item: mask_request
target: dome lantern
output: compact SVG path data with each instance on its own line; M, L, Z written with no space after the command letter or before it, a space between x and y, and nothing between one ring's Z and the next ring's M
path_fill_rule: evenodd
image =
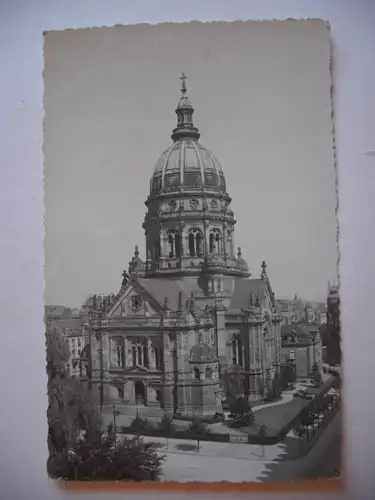
M171 137L174 142L178 141L182 139L188 139L197 140L200 138L200 134L197 128L193 124L193 119L194 109L187 95L186 78L187 78L183 72L180 78L182 82L181 91L182 95L175 111L177 115L178 120L177 127L174 129Z

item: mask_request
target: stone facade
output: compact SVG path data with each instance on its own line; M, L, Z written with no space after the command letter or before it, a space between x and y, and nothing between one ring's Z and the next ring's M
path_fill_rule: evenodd
M177 125L172 134L173 143L161 156L156 165L151 181L143 226L146 244L145 260L141 258L137 247L123 278L119 293L106 297L92 296L85 305L82 315L89 352L87 372L92 387L102 404L140 405L186 416L209 415L221 412L225 392L221 381L225 372L235 369L241 380L240 392L249 399L257 400L263 397L265 388L279 368L281 347L280 324L281 319L277 312L275 297L263 262L259 278L252 279L240 248L235 252L235 220L222 168L214 155L199 143L200 133L193 123L194 108L187 96L185 80L183 76L182 95L176 110Z
M310 375L313 365L317 364L321 372L323 365L323 348L318 328L301 323L293 325L283 325L281 331L282 338L281 357L281 364L292 362L295 367L295 371L297 379L302 379L306 378Z

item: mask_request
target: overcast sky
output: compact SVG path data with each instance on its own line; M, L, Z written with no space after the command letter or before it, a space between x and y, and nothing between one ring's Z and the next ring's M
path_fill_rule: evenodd
M46 303L78 307L89 293L116 293L121 283L121 272L127 267L137 243L143 255L145 246L142 225L151 174L159 156L171 143L170 135L176 124L175 108L180 96L180 74L186 72L189 96L195 108L194 122L201 132L200 142L217 156L224 170L236 220L236 245L241 247L253 277L259 277L262 260L266 260L273 290L278 297L290 297L295 293L310 300L325 300L328 282L336 279L337 256L335 207L336 203L330 94L329 35L324 21L294 21L281 21L167 25L145 25L50 32L45 36L45 115L44 130L46 227L45 248Z

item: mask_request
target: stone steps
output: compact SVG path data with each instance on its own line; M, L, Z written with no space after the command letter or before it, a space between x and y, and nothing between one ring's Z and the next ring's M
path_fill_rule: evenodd
M137 406L129 405L116 405L116 409L119 413L121 415L133 417L136 418L137 414L142 418L162 418L164 414L164 410L159 407L153 407L139 406L137 411ZM106 413L112 413L112 408L104 412Z

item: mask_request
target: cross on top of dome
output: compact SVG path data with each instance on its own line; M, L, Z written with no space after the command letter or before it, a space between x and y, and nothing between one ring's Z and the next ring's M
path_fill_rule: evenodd
M186 76L184 72L182 72L182 74L180 78L182 87L181 86L181 91L183 95L185 95L187 91L186 82L187 77Z

